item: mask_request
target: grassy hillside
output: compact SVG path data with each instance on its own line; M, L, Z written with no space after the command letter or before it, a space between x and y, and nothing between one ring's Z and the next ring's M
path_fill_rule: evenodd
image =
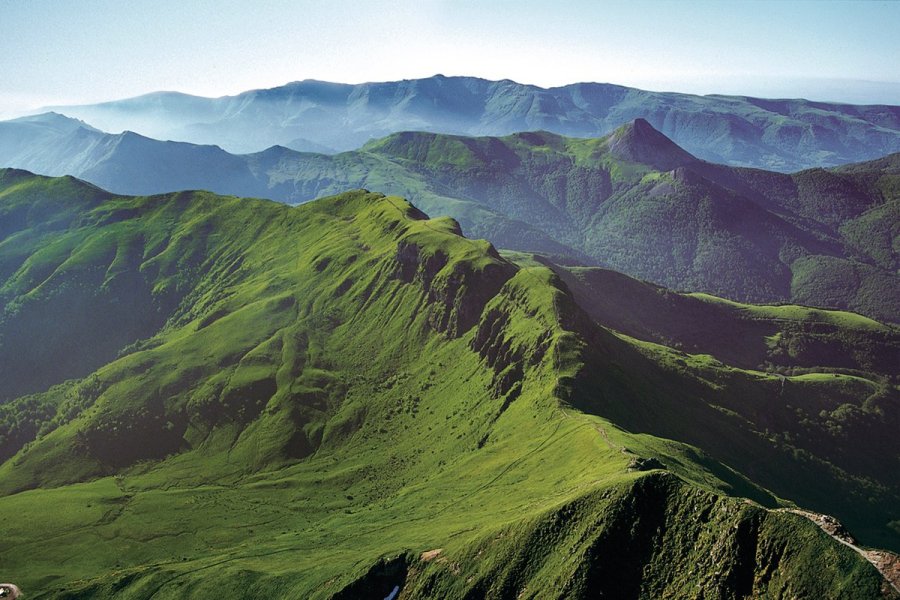
M50 176L74 175L118 194L147 195L190 189L202 189L222 194L263 197L290 203L298 203L356 188L377 189L407 197L416 197L418 205L437 214L453 214L467 230L484 237L488 234L501 243L521 244L522 239L530 239L531 248L547 252L575 256L588 260L587 256L554 240L534 226L499 213L481 203L432 192L423 177L381 156L351 153L334 156L298 152L282 147L273 147L255 154L240 156L230 154L217 147L155 140L129 132L113 135L104 133L78 121L52 113L0 123L0 166L10 166Z
M883 580L869 563L800 516L767 510L794 501L841 517L864 542L898 548L896 480L896 389L863 377L807 375L783 380L614 334L596 325L554 271L542 265L519 266L503 258L487 242L465 239L452 219L430 219L403 199L358 191L296 207L201 193L116 198L82 182L3 171L2 178L4 305L0 347L6 359L21 351L35 352L36 371L15 372L1 410L0 518L7 540L0 552L5 574L35 598L212 598L234 588L247 598L350 598L402 588L401 597L651 597L664 595L880 597ZM67 342L83 356L67 370L53 367L55 348ZM41 325L61 299L76 299L52 328ZM39 345L9 333L42 327ZM96 345L84 323L113 337L106 346Z
M744 302L790 302L858 312L895 323L900 310L900 285L894 225L898 218L899 155L831 171L816 169L790 175L729 167L699 161L641 119L624 126L602 139L577 139L539 132L480 138L408 132L373 141L360 150L332 156L298 153L278 146L253 155L233 156L216 147L154 141L129 133L113 136L85 129L58 115L48 115L0 124L0 129L33 130L34 146L24 141L0 156L0 161L50 174L74 173L116 193L145 194L195 187L228 194L259 196L296 203L354 188L376 189L406 197L428 213L453 215L469 236L483 237L506 249L535 251L584 264L602 265L675 289L710 293ZM60 132L42 142L43 137L47 128ZM44 156L38 148L50 146Z

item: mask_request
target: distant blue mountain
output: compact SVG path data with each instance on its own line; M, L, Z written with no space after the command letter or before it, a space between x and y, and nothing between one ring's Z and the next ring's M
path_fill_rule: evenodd
M108 134L83 123L55 113L47 113L0 123L0 163L7 165L20 165L35 172L52 176L75 175L100 185L107 185L118 193L150 194L166 190L202 188L242 195L253 195L259 188L246 183L253 178L244 159L230 154L219 147L178 142L163 142L128 131L118 134Z
M544 130L573 137L599 137L636 118L643 118L694 156L717 163L788 171L862 161L900 151L900 106L864 106L795 100L770 100L733 96L703 96L645 91L611 84L582 83L547 89L506 80L492 81L470 77L446 77L439 75L430 78L354 85L307 80L270 89L249 91L233 96L212 99L171 92L160 92L125 100L82 106L58 107L56 111L85 120L107 131L133 130L155 138L218 145L232 152L247 153L279 145L302 151L329 152L355 149L370 140L396 132L414 130L467 135L503 135L523 131Z

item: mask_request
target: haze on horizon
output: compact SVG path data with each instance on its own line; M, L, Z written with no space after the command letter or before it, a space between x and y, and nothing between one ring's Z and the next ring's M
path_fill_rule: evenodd
M774 2L666 2L659 0L623 2L570 2L439 0L424 1L272 0L255 7L236 0L181 2L174 0L122 2L103 0L61 3L49 0L7 2L0 26L0 119L51 105L98 102L166 90L209 96L222 96L309 78L349 83L428 77L437 73L512 80L547 87L585 81L607 82L653 90L803 98L827 101L900 104L900 39L894 32L900 20L900 2Z

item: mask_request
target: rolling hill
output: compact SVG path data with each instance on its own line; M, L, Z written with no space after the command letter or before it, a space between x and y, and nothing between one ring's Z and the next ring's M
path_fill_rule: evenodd
M705 354L690 354L606 325L625 318L593 276L525 255L500 255L489 242L466 239L452 218L431 219L404 199L359 190L297 206L195 192L139 197L117 196L71 177L48 179L12 169L0 172L0 363L2 371L0 495L4 572L34 598L219 598L223 589L258 598L462 597L480 598L712 596L898 597L865 557L792 510L794 505L838 516L864 544L900 549L897 472L897 374L865 361L867 343L896 348L896 330L846 313L745 307L782 332L797 324L810 347L825 348L830 368L852 359L854 374L816 369L786 376L732 366ZM724 301L678 296L677 302L698 301L736 328L748 326ZM660 294L633 281L635 299ZM827 348L827 339L847 339L840 349ZM826 325L825 335L816 337L812 321Z
M522 131L545 130L572 137L601 137L628 121L643 118L694 155L713 162L785 171L863 161L900 151L900 106L860 106L807 101L652 92L603 83L581 83L547 89L506 80L492 81L471 77L436 76L422 79L352 85L309 80L217 99L165 92L94 105L55 107L55 111L85 120L108 131L133 130L154 138L218 145L232 152L256 152L277 144L302 151L327 152L352 150L367 142L397 132L415 130L474 136L502 136Z

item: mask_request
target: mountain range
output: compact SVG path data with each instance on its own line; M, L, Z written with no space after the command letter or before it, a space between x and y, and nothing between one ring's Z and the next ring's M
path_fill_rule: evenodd
M249 153L280 145L298 150L330 153L355 149L373 139L403 131L415 130L471 136L502 136L523 131L544 130L571 137L601 137L633 119L643 118L695 156L714 162L786 172L863 161L900 151L900 106L862 106L809 101L653 92L604 83L581 83L546 89L514 82L437 75L429 78L354 85L308 80L216 99L164 91L134 98L91 105L54 107L57 112L84 120L107 131L133 130L154 138L217 145L232 152Z
M696 294L679 294L604 269L566 266L540 254L499 251L488 241L467 239L454 219L430 217L402 198L359 190L296 205L198 192L123 197L72 177L50 178L0 169L0 445L0 560L7 575L35 598L370 598L821 597L900 598L888 580L895 556L865 546L900 549L898 466L897 328L851 313L792 306L754 306ZM672 147L648 154L629 139L657 135L641 123L601 141L576 141L550 136L474 140L472 144L574 145L581 152L621 153L677 171L689 156Z
M604 266L675 289L710 293L745 302L790 302L855 311L882 320L897 322L900 314L900 283L896 225L900 218L900 153L860 164L786 174L720 165L697 159L640 118L598 139L568 138L546 132L526 132L503 137L469 137L417 132L398 133L370 142L358 150L330 156L275 147L256 154L232 155L217 147L158 141L132 133L107 134L80 122L53 113L0 123L0 163L50 175L73 174L119 194L150 194L193 188L298 203L352 188L366 188L405 196L429 213L454 216L467 234L488 239L498 247L543 253L560 261Z

